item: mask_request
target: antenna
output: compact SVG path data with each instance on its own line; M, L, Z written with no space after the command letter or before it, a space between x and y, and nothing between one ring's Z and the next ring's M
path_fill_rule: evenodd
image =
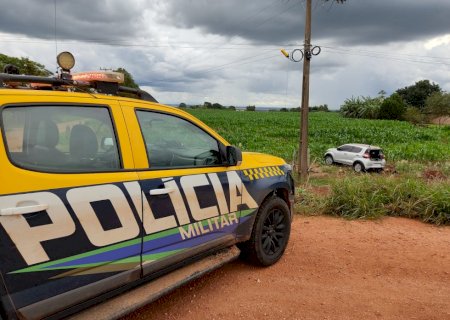
M57 33L57 0L54 0L54 34L55 46L55 50L56 66L56 75L58 72L58 64L57 60L58 52Z

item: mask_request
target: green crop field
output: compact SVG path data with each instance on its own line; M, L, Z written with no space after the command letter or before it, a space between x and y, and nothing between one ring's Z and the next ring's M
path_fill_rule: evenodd
M337 113L312 112L309 118L309 136L311 160L321 159L326 149L348 143L363 143L375 145L382 147L389 161L409 160L420 161L448 161L450 157L450 127L420 127L414 126L407 122L382 120L350 119L342 117ZM299 127L299 112L246 112L199 109L187 110L214 129L231 143L246 151L253 151L273 154L281 157L290 162L298 145Z

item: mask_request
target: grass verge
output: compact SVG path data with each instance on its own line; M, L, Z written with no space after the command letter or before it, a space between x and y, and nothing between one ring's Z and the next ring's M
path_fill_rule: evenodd
M311 175L308 185L297 188L296 212L305 215L311 215L324 214L343 217L349 219L374 219L384 216L393 216L413 218L437 225L450 225L450 179L448 179L448 163L444 165L429 165L409 163L404 163L395 167L392 174L355 174L350 168L340 167L315 167L316 172Z
M346 179L336 181L332 184L330 196L326 198L322 213L327 214L334 215L352 219L360 218L371 219L383 216L395 216L413 218L438 225L450 225L450 183L447 181L442 181L426 182L419 179L404 179L397 177L388 177L369 175L363 175L358 177L344 178Z

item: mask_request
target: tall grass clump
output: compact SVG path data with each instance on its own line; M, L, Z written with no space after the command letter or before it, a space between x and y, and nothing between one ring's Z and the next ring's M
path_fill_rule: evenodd
M331 195L326 200L324 211L325 214L340 216L351 219L372 219L384 216L395 216L413 218L438 225L450 225L450 182L446 181L426 182L420 179L391 177L379 177L372 175L362 175L349 177L342 180L335 181L332 187Z
M296 193L297 197L295 203L295 212L303 215L310 216L319 215L323 211L324 205L324 197L316 194L311 189L297 188Z

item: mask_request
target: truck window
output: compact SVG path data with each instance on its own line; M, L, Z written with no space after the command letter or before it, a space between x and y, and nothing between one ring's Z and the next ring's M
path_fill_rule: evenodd
M219 165L222 163L217 140L201 129L193 124L185 120L175 116L155 112L138 110L137 115L138 119L146 146L149 162L151 168L190 167L199 167Z
M3 109L1 116L8 154L11 161L20 167L37 171L52 172L88 172L116 170L121 168L120 160L116 137L108 108L104 107L70 106L11 106Z

